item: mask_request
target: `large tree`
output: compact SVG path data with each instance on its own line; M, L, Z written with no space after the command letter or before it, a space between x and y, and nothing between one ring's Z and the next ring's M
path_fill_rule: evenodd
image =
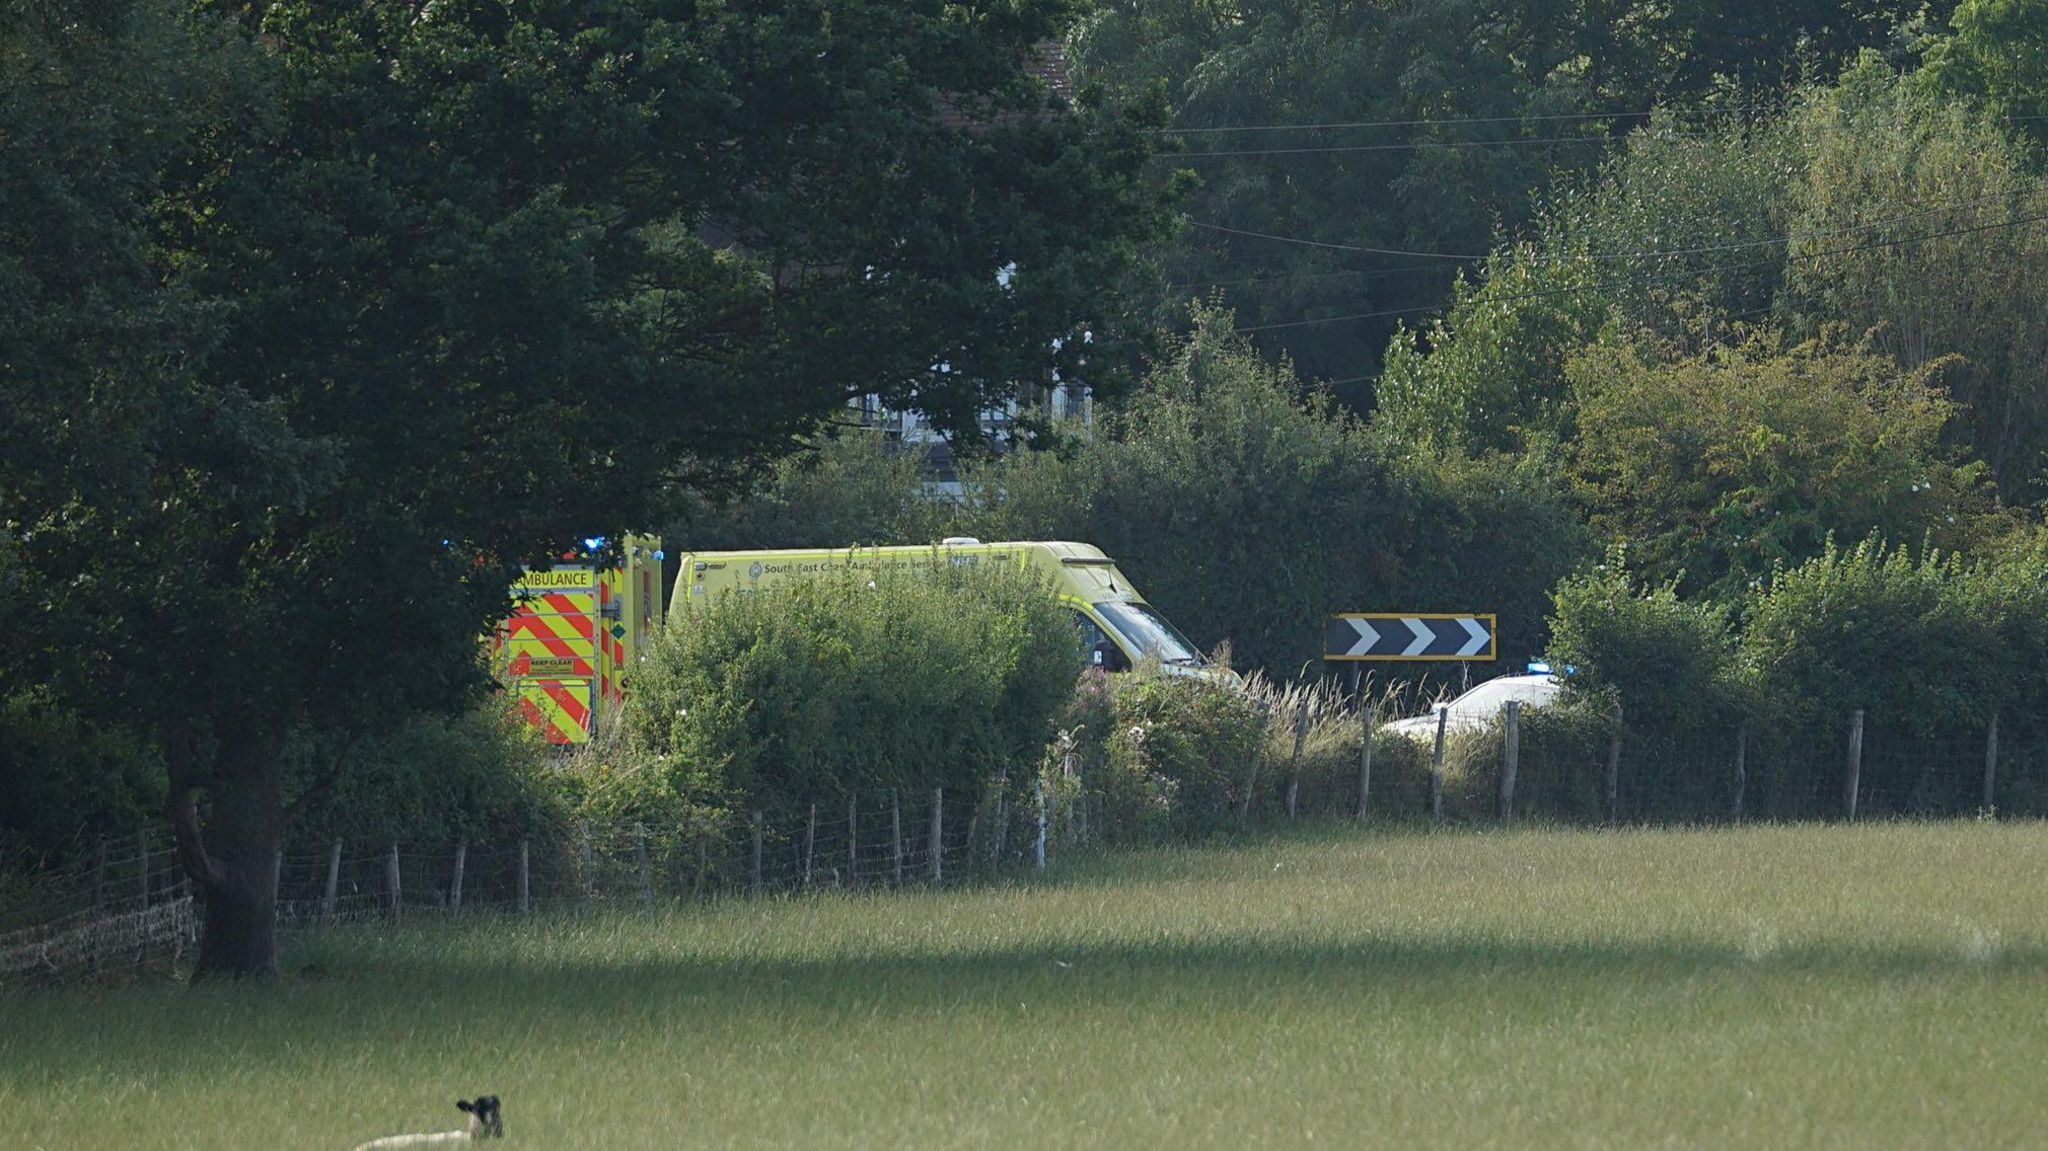
M991 398L1102 356L1121 328L1114 289L1159 215L1142 175L1150 120L1091 100L1061 110L1034 63L1071 14L1064 0L987 5L811 0L725 5L642 0L283 3L179 12L140 1L108 8L94 50L131 66L165 54L167 75L213 75L232 97L182 108L188 93L128 76L108 148L69 151L57 130L37 158L89 185L110 159L135 180L63 210L120 234L104 245L135 295L118 310L120 358L61 356L88 343L52 337L43 360L8 366L7 445L55 445L0 461L0 522L44 610L30 658L108 721L144 732L164 755L180 852L207 899L201 974L274 972L274 853L301 795L287 795L279 757L289 732L318 736L342 772L352 740L412 712L463 706L480 686L475 639L504 608L510 575L588 533L639 523L659 489L776 449L854 394L876 390L963 424ZM6 231L5 257L39 268L52 285L9 316L31 330L101 298L95 277L73 278L46 233ZM55 115L75 93L56 87L7 107L9 116ZM181 125L159 152L152 117ZM141 330L160 311L191 323Z
M1363 405L1395 327L1448 301L1456 273L1532 222L1533 198L1559 172L1587 171L1658 106L1713 106L1755 117L1801 78L1832 75L1863 48L1891 44L1895 25L1923 10L1922 0L1790 0L1734 5L1711 0L1119 0L1101 5L1077 37L1081 75L1165 82L1185 151L1160 162L1192 171L1200 187L1186 202L1190 226L1161 255L1169 309L1211 294L1224 298L1264 352L1289 354L1305 374L1338 381L1339 396ZM1946 19L1954 0L1925 4L1929 19Z

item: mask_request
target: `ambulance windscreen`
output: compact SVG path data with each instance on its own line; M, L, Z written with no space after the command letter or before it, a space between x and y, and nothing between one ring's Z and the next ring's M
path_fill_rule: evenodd
M1101 602L1093 605L1107 622L1113 627L1139 652L1168 664L1202 666L1207 662L1190 642L1168 621L1148 605L1140 603Z

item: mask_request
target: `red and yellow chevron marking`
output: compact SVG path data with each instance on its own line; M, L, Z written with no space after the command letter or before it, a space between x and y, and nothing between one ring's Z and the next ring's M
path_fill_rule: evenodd
M552 744L581 744L589 741L592 729L593 683L599 671L597 590L587 585L552 591L532 590L498 631L495 653L499 668L518 699L521 712Z
M525 679L514 684L521 711L527 722L541 730L547 742L556 745L576 745L587 743L591 737L590 680L557 680Z

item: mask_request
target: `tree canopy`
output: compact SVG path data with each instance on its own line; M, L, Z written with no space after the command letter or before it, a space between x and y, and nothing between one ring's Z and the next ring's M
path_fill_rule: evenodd
M769 453L858 393L884 393L958 424L1018 385L1078 371L1090 348L1112 366L1123 317L1115 289L1160 218L1143 171L1153 114L1094 97L1063 110L1029 65L1073 13L1056 0L999 7L798 0L743 10L651 2L279 4L231 10L140 1L10 25L4 112L10 213L0 271L10 282L0 517L39 612L18 677L43 667L103 722L141 731L164 754L182 854L209 897L201 972L265 972L275 965L269 860L292 809L317 795L286 796L280 759L290 732L322 737L341 769L352 741L415 711L461 707L480 685L475 640L505 608L511 574L585 536L642 521L657 491Z

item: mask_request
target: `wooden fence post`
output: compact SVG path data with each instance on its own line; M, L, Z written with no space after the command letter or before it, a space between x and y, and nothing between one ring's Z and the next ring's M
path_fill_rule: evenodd
M934 884L942 882L943 832L943 788L935 788L933 792L928 841L930 856L930 878Z
M148 912L150 907L151 889L151 870L149 833L146 828L138 832L138 848L139 858L138 875L139 881L138 894L143 926L138 943L137 967L146 969L151 945L151 933Z
M858 880L857 800L850 795L847 802L847 816L846 821L848 842L847 853L847 870L845 886L850 888L856 885Z
M903 881L903 840L901 824L901 814L900 791L891 789L891 831L892 885L900 887Z
M992 858L996 866L1001 867L1006 853L1009 824L1007 777L1006 773L1000 781L995 814L995 829Z
M802 882L806 890L813 885L816 834L818 821L817 803L811 802L809 809L804 840Z
M530 840L523 837L519 843L516 890L517 910L523 915L531 911L530 887Z
M1624 720L1624 709L1618 704L1614 711L1613 728L1610 734L1605 773L1605 822L1611 826L1619 823L1619 800L1618 795L1619 765L1622 747Z
M1447 707L1438 709L1430 781L1430 807L1433 820L1441 821L1443 812L1442 796L1444 777L1444 759L1448 712Z
M1999 716L1995 711L1990 720L1987 732L1982 789L1981 810L1987 814L1996 814L1995 793L1998 750Z
M271 879L272 885L273 911L273 919L277 914L277 908L282 901L280 897L282 893L282 872L284 851L281 843L273 848L273 866Z
M105 912L105 887L108 856L108 842L103 836L98 842L94 872L92 921L90 925L90 968L96 975L102 969L102 941Z
M462 909L462 898L466 861L467 839L458 840L455 853L450 893L450 910L454 916L459 917Z
M752 832L752 847L750 877L750 894L758 896L762 891L763 883L764 813L758 810L749 813Z
M708 846L709 836L698 830L695 836L697 851L697 866L692 888L692 900L700 898L708 879Z
M1515 787L1518 772L1520 701L1510 700L1505 703L1504 759L1499 782L1498 819L1505 826L1511 822Z
M1857 709L1852 713L1848 747L1843 798L1845 818L1851 821L1856 819L1859 796L1865 713L1863 709Z
M1033 849L1034 865L1036 870L1043 871L1046 867L1047 827L1048 819L1045 782L1042 773L1035 784L1036 831Z
M1250 767L1244 791L1239 803L1238 818L1240 824L1248 823L1249 809L1257 788L1261 762L1264 756L1254 755L1250 757Z
M400 857L398 845L392 843L387 857L386 874L390 917L395 920L401 917L403 908L402 899Z
M1732 809L1733 821L1739 824L1743 821L1745 812L1746 773L1746 755L1748 731L1747 723L1738 726L1736 741L1733 776L1734 790Z
M1363 737L1360 760L1358 801L1356 817L1359 822L1364 822L1368 815L1372 765L1376 732L1376 709L1368 704L1361 695L1360 702Z
M1309 728L1310 700L1311 691L1304 689L1298 707L1290 766L1290 776L1286 796L1287 815L1291 823L1296 819L1300 772Z
M595 882L593 874L593 846L588 821L579 822L579 840L578 881L582 900L587 901L593 897L595 892Z
M634 828L635 832L636 862L640 889L640 902L643 909L651 909L654 896L653 882L648 845L648 834L644 823L636 823Z
M1086 844L1089 840L1087 792L1078 753L1070 746L1062 755L1063 777L1072 783L1074 799L1071 809L1075 834L1075 843Z
M331 845L325 881L323 887L321 917L323 926L330 926L335 922L337 911L338 885L343 846L343 841L338 838Z

